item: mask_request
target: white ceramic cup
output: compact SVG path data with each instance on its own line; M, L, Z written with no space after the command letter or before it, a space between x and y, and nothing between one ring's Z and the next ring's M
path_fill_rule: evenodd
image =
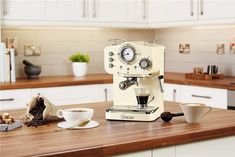
M67 123L71 125L77 125L81 123L92 119L94 112L94 110L90 108L71 108L67 109L63 109L63 110L61 109L57 111L57 116L60 118L64 118Z
M184 103L180 104L182 112L183 112L187 123L198 123L200 119L201 119L207 115L212 109L210 106L207 106L203 104L199 103Z

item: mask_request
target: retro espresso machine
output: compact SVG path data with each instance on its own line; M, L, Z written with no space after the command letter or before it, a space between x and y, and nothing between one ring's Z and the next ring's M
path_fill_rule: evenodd
M110 108L106 109L106 119L111 120L143 121L153 121L157 119L164 110L164 105L163 90L162 86L163 82L164 66L164 55L165 47L157 44L144 42L125 42L118 45L109 46L104 49L104 59L105 69L108 73L113 74L113 104ZM140 90L139 94L145 94L144 97L139 97L138 92ZM147 102L143 102L147 99ZM146 99L143 101L141 100Z

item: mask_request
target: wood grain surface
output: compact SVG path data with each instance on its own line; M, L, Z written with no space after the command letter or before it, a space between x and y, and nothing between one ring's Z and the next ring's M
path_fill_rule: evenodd
M235 110L226 110L213 108L211 112L197 124L186 124L184 117L175 117L169 122L164 122L160 119L153 122L137 122L115 121L109 121L105 120L105 109L112 103L110 102L105 103L97 103L77 105L70 105L61 107L59 108L83 107L88 107L96 109L95 110L93 121L94 120L100 123L99 127L90 129L80 130L68 130L56 131L58 122L54 122L47 125L36 127L38 128L22 126L24 127L8 132L1 132L0 147L1 149L0 156L7 157L38 156L85 156L87 157L92 156L96 157L107 156L124 153L137 151L161 147L180 144L226 136L235 135L235 123L234 119L235 115ZM180 108L177 103L165 102L165 111L176 112L181 112ZM9 112L16 117L18 117L26 111L24 110L18 110Z
M51 87L62 86L82 85L93 84L101 84L112 83L112 75L106 74L91 74L93 75L88 75L84 77L65 76L57 76L39 77L39 79L32 80L26 79L19 79L14 83L0 83L0 90L12 89L31 88ZM165 76L165 83L170 83L187 85L191 85L208 87L226 89L235 90L235 77L226 77L223 79L206 80L186 79L184 73L174 73L166 72L164 78Z
M83 77L65 76L56 76L40 77L37 79L16 79L18 80L14 83L0 83L0 90L11 89L31 88L51 87L63 86L78 85L98 84L101 84L112 83L112 75L104 74L90 74L92 75L87 75Z

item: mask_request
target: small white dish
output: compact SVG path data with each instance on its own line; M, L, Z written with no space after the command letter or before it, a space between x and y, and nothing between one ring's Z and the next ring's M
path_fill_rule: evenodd
M58 123L57 126L61 128L68 129L83 129L94 128L100 125L99 124L97 121L95 121L91 120L88 124L82 127L78 126L72 126L65 121Z

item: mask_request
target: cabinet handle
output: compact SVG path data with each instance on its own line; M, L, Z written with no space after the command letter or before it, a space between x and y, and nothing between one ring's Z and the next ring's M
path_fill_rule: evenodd
M6 0L2 0L2 15L7 15L7 4Z
M96 0L93 0L93 18L97 17L96 16Z
M173 102L176 102L176 92L177 92L175 88L173 91Z
M0 99L0 101L14 101L14 98L7 98L5 99Z
M83 0L83 15L82 15L84 19L86 16L86 0Z
M146 0L143 0L143 17L141 18L146 19Z
M194 0L190 0L190 15L193 16L194 16Z
M204 13L204 12L203 9L204 11L203 7L204 9L203 0L200 0L200 13L202 17Z
M104 89L105 97L105 101L108 101L108 92L107 88Z
M206 96L196 95L192 94L194 95L190 95L193 97L202 98L208 99L212 99L211 98L210 96Z

